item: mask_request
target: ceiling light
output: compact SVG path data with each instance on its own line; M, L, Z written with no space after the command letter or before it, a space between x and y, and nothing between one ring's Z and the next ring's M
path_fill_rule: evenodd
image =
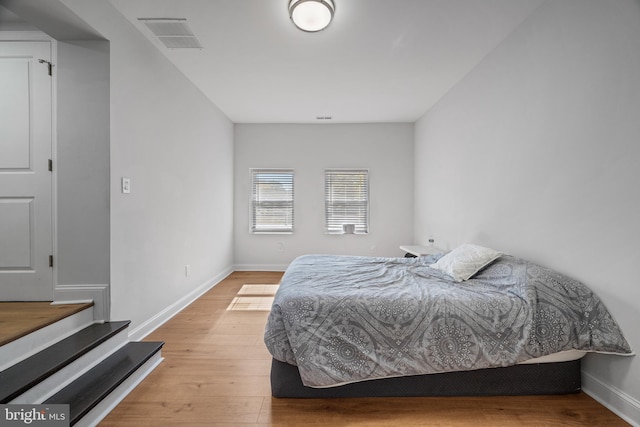
M319 31L328 26L332 19L334 14L335 8L333 0L289 0L289 11L290 17L294 24L300 29L304 31L311 32Z

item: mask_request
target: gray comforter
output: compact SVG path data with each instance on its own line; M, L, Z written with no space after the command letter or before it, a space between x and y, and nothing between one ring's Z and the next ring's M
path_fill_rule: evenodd
M504 255L467 282L455 283L443 273L428 266L439 256L412 258L385 258L307 255L295 259L285 273L271 309L265 333L265 342L274 359L298 366L303 383L311 387L327 387L369 379L508 366L534 358L570 349L625 354L631 354L631 350L613 318L598 298L581 283L523 260Z

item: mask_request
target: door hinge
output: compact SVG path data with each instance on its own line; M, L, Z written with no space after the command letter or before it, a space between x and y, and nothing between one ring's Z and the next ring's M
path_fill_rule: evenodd
M43 59L39 59L39 63L46 63L48 66L48 75L51 76L52 76L52 70L53 64L49 61Z
M52 172L53 170L53 163L52 159L48 159L48 171Z
M54 259L53 255L49 255L49 267L53 267L54 265Z

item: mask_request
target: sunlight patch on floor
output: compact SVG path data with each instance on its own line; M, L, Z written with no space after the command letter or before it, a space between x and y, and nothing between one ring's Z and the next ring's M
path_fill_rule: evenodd
M237 294L238 295L245 295L260 296L275 295L276 292L279 286L278 284L244 284Z
M227 310L260 311L269 311L271 308L274 298L275 297L261 296L251 296L249 297L234 297Z
M269 311L273 303L274 297L279 285L277 284L244 284L233 299L227 309L228 310L255 311Z

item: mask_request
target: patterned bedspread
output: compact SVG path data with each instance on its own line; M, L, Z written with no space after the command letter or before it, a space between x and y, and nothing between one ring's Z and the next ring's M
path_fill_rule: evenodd
M428 267L438 256L411 258L385 258L315 255L305 255L294 260L283 277L269 316L265 334L265 342L274 359L298 366L303 383L311 387L328 387L369 379L508 366L534 358L570 349L625 354L631 354L631 350L613 318L598 298L583 284L552 271L523 260L504 255L471 279L461 283L452 282L444 273Z

